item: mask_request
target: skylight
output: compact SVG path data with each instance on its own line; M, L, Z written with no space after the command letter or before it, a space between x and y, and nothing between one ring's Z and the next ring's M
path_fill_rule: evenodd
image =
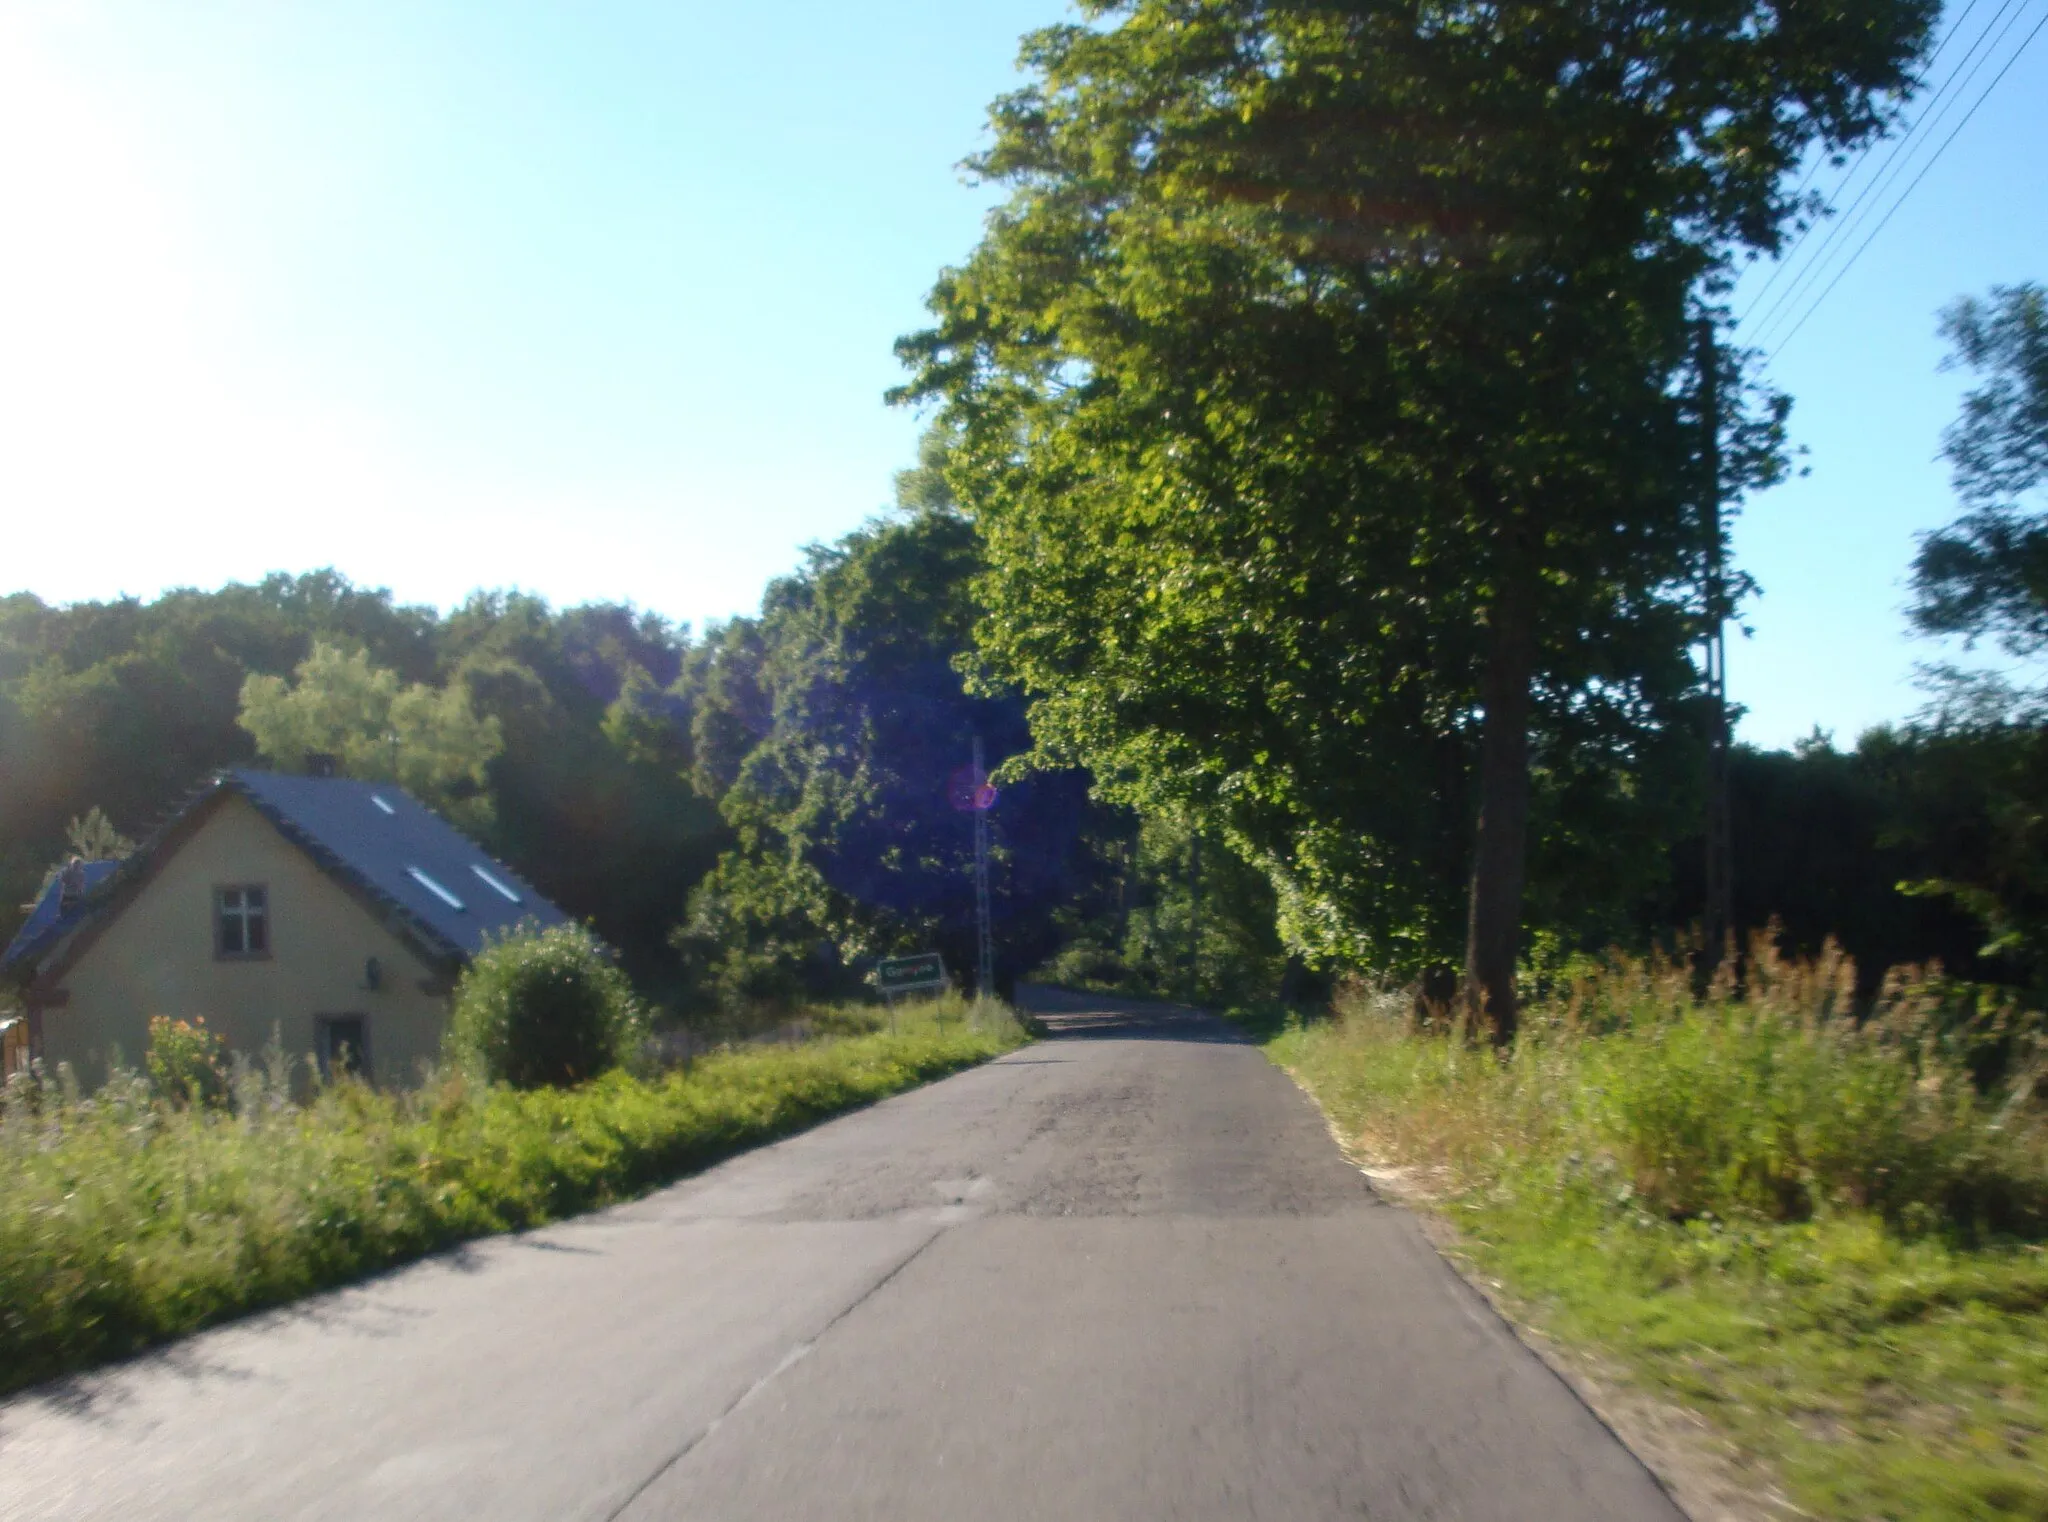
M511 903L518 904L523 902L521 895L491 872L480 866L472 864L471 869L475 876Z
M408 866L405 870L410 877L451 908L458 911L465 911L465 904L456 895L428 874L416 866Z
M371 800L385 815L395 815L396 811L393 805L380 795L372 793Z

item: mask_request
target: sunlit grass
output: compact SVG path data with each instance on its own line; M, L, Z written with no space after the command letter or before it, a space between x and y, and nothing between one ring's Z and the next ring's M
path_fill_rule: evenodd
M1904 988L1866 1025L1849 1018L1838 970L1766 969L1751 1003L1694 1006L1676 970L1631 965L1588 978L1531 1009L1527 1033L1509 1058L1409 1026L1405 1004L1357 995L1336 1021L1281 1031L1266 1049L1314 1093L1354 1147L1456 1221L1470 1257L1554 1335L1605 1354L1648 1388L1700 1411L1811 1514L1839 1518L2048 1518L2048 1136L2023 1071L2011 1091L1980 1094L1927 1028L1926 1003Z
M574 1090L480 1088L450 1074L415 1094L395 1095L344 1084L293 1104L288 1073L244 1068L232 1109L172 1109L130 1074L88 1098L16 1082L0 1116L0 1390L115 1357L234 1314L283 1301L478 1236L531 1226L634 1195L734 1152L989 1058L1026 1039L1007 1009L952 1001L907 1005L880 1028L798 1044L750 1046L709 1054L661 1077L613 1074ZM820 1025L873 1026L850 1008L825 1013Z

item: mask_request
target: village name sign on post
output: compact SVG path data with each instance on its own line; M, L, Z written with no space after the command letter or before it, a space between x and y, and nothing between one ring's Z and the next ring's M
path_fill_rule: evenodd
M875 974L877 988L893 1011L896 996L919 992L939 992L951 985L940 953L926 953L910 956L882 959L877 964Z

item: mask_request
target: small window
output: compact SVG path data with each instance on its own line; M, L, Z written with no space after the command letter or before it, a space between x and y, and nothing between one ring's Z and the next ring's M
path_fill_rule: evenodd
M494 874L480 866L472 864L471 870L474 875L508 901L516 905L523 902L521 895Z
M226 958L260 958L269 956L267 889L260 885L218 886L215 893L216 955Z
M449 907L457 911L463 911L466 907L460 898L423 870L415 866L408 866L405 870L410 877Z
M323 1074L331 1079L346 1075L369 1081L371 1074L367 1016L357 1015L320 1016L317 1023L317 1054Z

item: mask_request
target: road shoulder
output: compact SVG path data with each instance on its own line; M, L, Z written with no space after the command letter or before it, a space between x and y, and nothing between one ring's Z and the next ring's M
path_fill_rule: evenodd
M1696 1413L1646 1391L1620 1366L1545 1330L1540 1309L1513 1294L1479 1267L1437 1193L1413 1171L1369 1154L1332 1119L1316 1092L1282 1064L1283 1068L1321 1112L1334 1142L1382 1199L1411 1213L1440 1257L1491 1307L1516 1338L1547 1366L1658 1481L1691 1522L1775 1522L1807 1516Z

